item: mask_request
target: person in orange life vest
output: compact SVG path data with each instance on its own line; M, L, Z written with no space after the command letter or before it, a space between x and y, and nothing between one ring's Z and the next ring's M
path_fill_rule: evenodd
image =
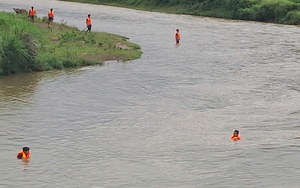
M52 24L54 19L54 12L52 8L51 8L49 12L48 13L48 28L50 28L50 24Z
M179 29L176 29L175 40L176 40L176 44L179 44L180 38L180 34Z
M92 22L91 17L90 19L90 14L88 14L88 18L86 20L87 29L88 29L86 32L88 31L91 32Z
M23 151L22 149L17 155L17 158L20 159L26 159L30 158L30 154L29 149L30 151L29 147L23 147Z
M234 130L234 131L231 137L231 140L235 141L240 140L241 140L241 138L239 134L239 131L238 130Z
M34 8L35 7L31 7L31 9L29 11L29 16L31 21L34 22L34 17L36 16L36 12Z

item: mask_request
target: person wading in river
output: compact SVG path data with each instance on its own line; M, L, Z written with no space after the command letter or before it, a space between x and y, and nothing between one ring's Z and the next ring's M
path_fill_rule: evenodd
M30 151L29 147L23 147L23 149L17 154L17 158L20 159L26 159L30 158L30 154L29 149Z
M91 32L92 22L91 17L90 19L90 14L88 14L88 18L86 20L87 31L85 32Z
M176 29L175 38L176 44L179 44L179 42L181 38L180 39L180 34L179 29Z
M231 140L236 141L241 140L241 138L239 134L239 131L238 130L234 130L234 131L231 137Z

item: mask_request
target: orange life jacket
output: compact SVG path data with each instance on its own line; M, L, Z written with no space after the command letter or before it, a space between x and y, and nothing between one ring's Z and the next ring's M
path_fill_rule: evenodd
M175 35L175 39L178 40L180 40L180 33L178 31Z
M241 140L241 138L238 134L238 136L233 136L232 134L231 139L232 140L234 141Z
M30 158L30 151L27 156L23 150L22 150L18 153L17 157L21 152L22 156L22 159L26 159Z
M86 21L87 25L91 25L91 21L92 23L91 18L87 18Z
M32 16L36 15L35 14L35 10L34 9L30 9L29 11L29 15Z
M53 12L49 11L48 13L48 17L51 18L55 17L54 16L54 12L52 11Z

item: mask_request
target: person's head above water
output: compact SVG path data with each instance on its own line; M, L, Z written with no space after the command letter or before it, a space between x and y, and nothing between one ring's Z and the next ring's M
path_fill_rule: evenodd
M29 147L23 147L23 149L17 154L17 158L20 159L26 159L30 158L30 154L29 149L30 151Z
M234 136L238 136L239 135L239 131L238 130L234 130L233 134Z
M28 154L30 149L28 148L30 147L23 147L23 152L27 154Z

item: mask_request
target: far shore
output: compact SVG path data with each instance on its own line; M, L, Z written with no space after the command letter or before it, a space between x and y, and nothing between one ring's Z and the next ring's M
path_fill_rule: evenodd
M270 0L215 0L166 0L147 0L149 1L134 0L126 1L120 0L60 0L64 1L97 4L100 5L115 6L147 11L160 12L174 14L190 15L199 16L219 18L236 20L253 21L292 25L300 25L300 1L294 0L278 0L274 1Z

